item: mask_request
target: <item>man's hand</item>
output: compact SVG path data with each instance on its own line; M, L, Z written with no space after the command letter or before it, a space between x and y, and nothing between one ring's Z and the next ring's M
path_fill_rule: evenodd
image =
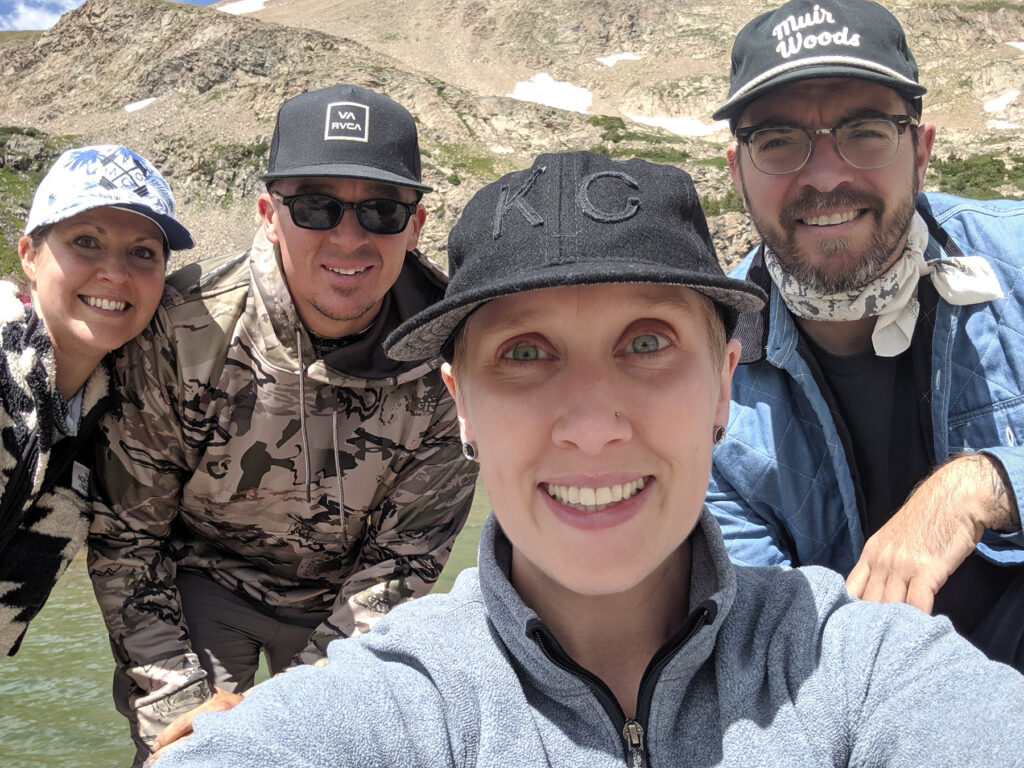
M192 724L194 716L203 712L213 712L229 710L242 700L243 696L214 687L214 695L202 704L176 718L161 731L153 745L154 752L147 764L158 759L164 748L182 738L186 738L192 734Z
M845 582L849 592L858 598L881 602L905 602L931 614L935 595L949 577L974 550L985 529L1012 530L1020 527L1020 517L1001 464L985 454L962 454L939 467L915 488L908 499L886 524L867 541L861 556Z

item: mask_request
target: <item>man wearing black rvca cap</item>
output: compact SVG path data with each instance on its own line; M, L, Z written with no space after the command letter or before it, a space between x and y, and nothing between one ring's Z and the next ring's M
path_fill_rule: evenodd
M425 217L417 132L412 115L388 97L357 86L340 85L294 96L280 107L258 209L262 222L249 252L187 266L172 276L154 323L118 362L124 409L105 426L106 445L100 458L96 521L91 534L90 570L113 644L116 705L130 720L140 762L152 751L161 728L198 705L220 706L229 694L210 700L214 687L233 693L251 687L261 651L273 672L322 660L328 641L364 632L394 604L430 590L469 511L477 470L461 454L456 413L433 358L398 363L384 355L381 341L399 325L443 296L447 276L415 250Z
M734 273L770 293L770 307L739 330L745 356L735 375L728 438L716 450L708 498L735 561L751 564L825 565L842 573L852 594L869 600L905 602L949 617L956 628L992 657L1024 669L1024 548L1019 509L1024 482L1024 360L1020 353L1024 311L1023 204L1015 201L979 201L921 192L936 127L921 122L923 87L901 24L881 5L863 0L794 0L747 23L734 44L729 97L714 117L728 119L737 143L727 151L731 175L764 242Z

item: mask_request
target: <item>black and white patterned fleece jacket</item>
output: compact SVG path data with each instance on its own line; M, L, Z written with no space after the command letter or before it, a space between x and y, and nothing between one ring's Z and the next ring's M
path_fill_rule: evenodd
M31 620L38 614L58 579L85 542L91 516L88 489L94 437L99 419L111 406L111 380L105 360L88 379L82 393L82 415L75 435L67 435L67 405L56 386L56 369L50 338L40 317L18 297L14 284L0 281L0 489L0 654L15 655Z

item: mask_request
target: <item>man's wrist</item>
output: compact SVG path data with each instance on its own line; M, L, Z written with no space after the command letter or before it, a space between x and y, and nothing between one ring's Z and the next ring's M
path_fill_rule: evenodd
M1001 461L996 457L988 453L963 454L959 457L974 464L977 472L976 488L981 495L980 502L976 507L983 516L977 521L985 528L1000 532L1013 532L1020 529L1021 523L1015 496L1009 478Z

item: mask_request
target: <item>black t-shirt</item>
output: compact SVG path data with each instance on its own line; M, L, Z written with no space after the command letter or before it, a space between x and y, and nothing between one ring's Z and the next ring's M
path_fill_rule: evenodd
M802 333L803 346L815 361L848 457L852 475L858 491L862 527L866 539L879 530L902 505L915 486L928 475L935 464L930 409L930 366L931 344L937 296L929 280L920 281L919 296L922 307L909 350L894 358L878 357L871 351L845 356L830 354ZM953 573L936 596L934 612L948 615L960 634L970 634L984 616L989 612L1021 568L997 566L974 553Z

